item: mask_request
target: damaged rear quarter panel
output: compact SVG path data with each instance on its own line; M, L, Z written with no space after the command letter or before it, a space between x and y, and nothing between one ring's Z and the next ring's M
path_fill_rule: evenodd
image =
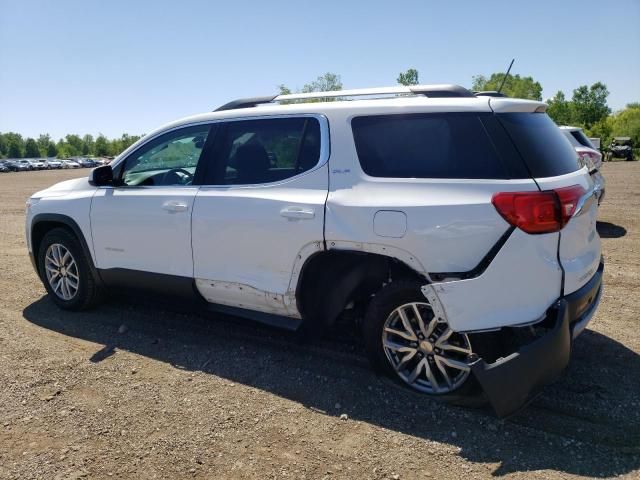
M453 330L461 332L478 331L531 323L541 319L551 304L557 300L561 293L562 272L557 260L558 233L539 235L529 235L517 228L483 274L471 279L446 281L430 284L439 299L449 324Z

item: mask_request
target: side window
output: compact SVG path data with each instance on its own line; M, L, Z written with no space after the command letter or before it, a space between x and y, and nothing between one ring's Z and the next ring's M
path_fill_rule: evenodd
M318 120L314 118L301 117L299 118L279 118L233 121L226 123L220 130L220 134L216 140L215 157L216 172L204 183L230 185L261 184L287 179L312 168L318 163L320 154L320 128Z
M192 185L196 169L209 133L210 126L204 125L184 128L167 133L151 141L129 155L126 159L120 175L120 185L139 186Z
M479 115L463 113L401 114L357 117L352 120L352 128L359 161L364 172L373 177L413 178L496 179L510 178L510 172L499 155L490 139Z

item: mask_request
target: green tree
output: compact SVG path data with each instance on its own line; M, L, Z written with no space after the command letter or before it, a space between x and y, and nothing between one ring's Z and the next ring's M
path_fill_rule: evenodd
M573 114L571 102L566 100L564 93L560 91L558 91L553 98L549 99L546 103L548 104L547 113L555 122L558 125L571 125L573 119L572 116Z
M40 152L40 156L43 157L47 156L48 147L52 142L51 138L49 134L41 134L36 141L38 148Z
M55 144L56 143L50 142L47 148L46 155L48 157L56 157L58 152Z
M587 128L591 128L595 123L601 120L611 113L611 111L607 104L607 99L609 92L605 84L597 82L590 86L582 85L573 91L572 101L573 117L576 123Z
M341 90L343 88L340 77L339 75L328 72L323 75L318 77L313 81L304 85L303 89L298 91L300 93L306 93ZM277 87L281 95L287 95L293 93L291 89L284 84L281 84ZM331 101L337 100L340 98L329 98L325 99L309 99L308 102ZM292 103L296 101L286 101L282 103Z
M95 142L93 136L89 134L87 134L82 137L83 146L82 144L82 155L94 155L95 151Z
M405 72L401 72L398 77L397 80L398 83L406 86L419 84L419 74L416 69L410 68Z
M8 144L7 139L6 139L4 134L0 133L0 157L4 156L7 154L8 150Z
M40 150L39 150L37 142L32 138L27 138L25 144L25 157L30 158L36 158L40 157Z
M332 91L342 90L342 84L341 79L339 75L332 73L328 72L323 75L316 78L317 79L307 84L305 84L302 90L303 93Z
M633 104L628 104L626 108L610 117L612 125L612 136L626 136L631 137L633 145L636 148L640 146L640 103L631 103Z
M82 154L83 148L83 143L82 139L79 135L73 134L69 134L65 136L65 142L67 145L67 150L70 156L78 156Z
M99 134L95 141L95 154L102 157L111 155L109 141L103 134Z
M71 150L69 144L64 141L65 140L60 139L57 143L56 146L57 154L57 158L61 158L63 159L72 156Z
M13 132L9 132L4 134L7 144L7 156L10 158L23 158L25 149L24 141L21 135Z
M517 74L510 74L505 81L502 92L509 97L536 100L542 100L542 87L540 83L536 81L531 77L522 77ZM477 91L487 91L498 90L504 78L505 73L493 73L488 79L482 75L473 76L472 90Z
M288 95L292 93L292 92L286 85L282 84L281 84L277 87L279 91L280 96L281 95Z

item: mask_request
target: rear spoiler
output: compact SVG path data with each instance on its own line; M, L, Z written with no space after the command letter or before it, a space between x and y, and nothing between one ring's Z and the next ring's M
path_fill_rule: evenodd
M548 104L539 101L529 100L508 98L494 97L489 97L489 107L496 113L520 112L527 113L543 113L546 111Z

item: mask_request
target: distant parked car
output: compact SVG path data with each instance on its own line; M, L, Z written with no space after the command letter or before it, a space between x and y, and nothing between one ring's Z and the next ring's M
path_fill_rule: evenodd
M62 162L56 159L48 159L47 158L46 163L49 169L61 169L62 167Z
M102 165L96 161L92 159L84 158L74 160L82 167L85 168L92 168Z
M9 172L11 171L7 165L2 161L0 161L0 172L3 173Z
M4 165L11 171L15 172L20 170L20 168L15 160L4 160Z
M596 186L598 193L598 204L602 203L605 193L605 180L601 173L602 163L602 155L598 149L591 143L590 139L586 136L581 128L569 126L561 126L560 129L573 146L577 153L581 163L589 169L589 172Z
M19 167L18 170L23 171L30 171L35 169L35 168L31 163L30 161L25 159L20 159L22 160L16 160L15 162L18 167Z
M607 154L607 160L611 160L614 158L625 158L626 161L633 161L633 154L631 138L629 137L614 137L609 147L609 150Z
M34 170L43 170L47 168L47 166L44 160L45 159L28 159L29 163L32 165Z
M80 168L80 166L76 161L70 160L61 160L62 166L63 169Z

